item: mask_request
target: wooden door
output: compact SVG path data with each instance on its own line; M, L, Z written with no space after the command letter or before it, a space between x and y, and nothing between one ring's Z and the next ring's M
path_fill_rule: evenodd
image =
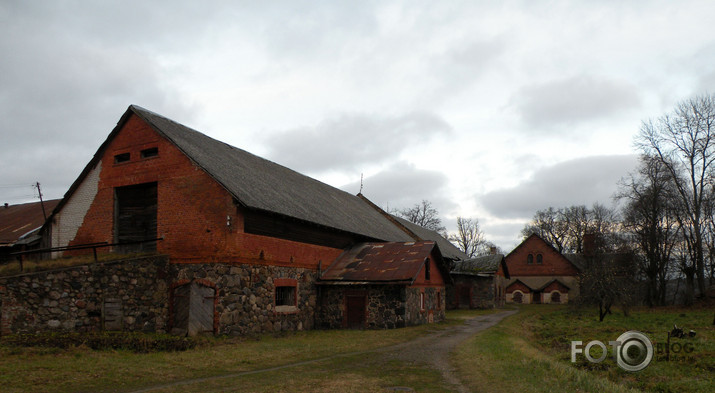
M214 304L215 292L214 288L201 285L194 282L174 288L172 304L173 318L172 334L194 336L200 334L214 334Z
M347 328L352 329L362 329L365 327L366 317L366 296L362 295L363 296L347 296L346 298Z
M115 188L115 239L116 243L133 242L155 239L157 235L157 182L138 185ZM120 252L156 251L156 242L145 243L133 244L120 246Z

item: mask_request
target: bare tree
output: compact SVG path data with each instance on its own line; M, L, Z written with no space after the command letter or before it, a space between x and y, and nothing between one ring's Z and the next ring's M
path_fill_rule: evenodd
M686 275L686 281L690 281L691 287L688 297L692 299L694 295L693 275L697 276L697 285L701 294L705 293L704 247L703 234L706 227L704 210L709 193L707 188L712 185L713 179L712 175L715 168L715 96L703 95L679 103L672 112L665 115L654 121L650 120L643 123L636 143L640 150L646 154L656 157L663 165L672 177L681 207L679 221L689 255L683 263L683 270Z
M446 235L446 228L443 226L437 209L433 207L430 201L426 200L422 200L420 203L416 204L411 208L402 209L397 212L399 216L427 229L433 230L443 235Z
M641 156L637 174L631 174L629 179L621 181L616 197L627 202L623 209L623 226L631 234L633 242L641 257L638 259L640 272L648 279L646 301L651 306L666 304L666 286L674 248L679 241L678 237L680 232L677 223L674 201L674 188L671 175L659 160L646 156Z
M596 235L594 251L584 254L585 263L584 268L579 275L579 282L580 294L577 301L581 305L599 305L599 321L603 321L606 315L612 313L611 308L615 305L620 306L623 313L627 316L631 307L636 301L637 286L635 255L620 238L612 236L607 237Z
M568 234L568 227L563 218L563 209L555 210L552 206L545 210L540 210L536 212L531 222L527 224L521 233L525 239L534 233L553 246L560 252L564 252L565 247Z
M479 223L477 219L458 217L457 220L457 233L449 236L449 240L457 245L457 247L471 258L477 255L479 251L485 244L484 236L479 227Z
M525 239L532 234L536 234L549 243L560 252L583 253L583 239L585 234L590 233L600 234L604 236L614 231L617 225L614 211L597 203L590 209L582 205L576 205L564 208L555 209L551 207L545 210L538 210L532 220L521 232Z

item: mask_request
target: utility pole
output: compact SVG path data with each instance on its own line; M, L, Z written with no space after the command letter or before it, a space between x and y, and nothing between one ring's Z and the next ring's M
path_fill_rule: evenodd
M39 198L40 200L43 213L44 220L46 221L47 219L44 203L42 198L42 194L39 181L35 183L37 184L35 185L38 191Z

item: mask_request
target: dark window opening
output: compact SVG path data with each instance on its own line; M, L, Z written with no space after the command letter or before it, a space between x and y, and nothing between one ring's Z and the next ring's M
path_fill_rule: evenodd
M554 303L561 303L560 294L559 292L555 291L551 293L551 302Z
M528 254L527 259L527 264L533 264L533 254Z
M543 258L542 254L537 254L536 261L537 264L542 264L543 262Z
M429 281L431 279L430 262L430 261L427 257L425 260L425 280Z
M514 303L516 303L521 304L523 301L523 296L521 292L514 292L513 295L513 299Z
M425 294L426 293L422 292L420 294L420 310L423 311L424 311L426 307L425 300Z
M114 163L117 164L127 162L130 160L130 153L122 153L114 156Z
M144 242L157 238L157 182L138 185L115 188L115 242L124 244L118 247L118 251L123 253L136 252L156 251L156 242Z
M141 151L141 158L143 159L158 156L158 147L154 147L152 148L146 149Z
M296 286L278 286L275 290L275 306L296 306Z

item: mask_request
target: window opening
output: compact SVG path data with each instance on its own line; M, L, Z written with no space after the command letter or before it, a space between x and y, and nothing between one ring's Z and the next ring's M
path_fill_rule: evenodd
M140 155L142 159L158 156L158 148L156 147L152 147L154 148L150 148L143 150L142 150Z
M275 290L275 298L276 306L296 306L296 286L278 286Z
M122 153L114 156L114 163L117 164L127 162L130 160L130 153Z

